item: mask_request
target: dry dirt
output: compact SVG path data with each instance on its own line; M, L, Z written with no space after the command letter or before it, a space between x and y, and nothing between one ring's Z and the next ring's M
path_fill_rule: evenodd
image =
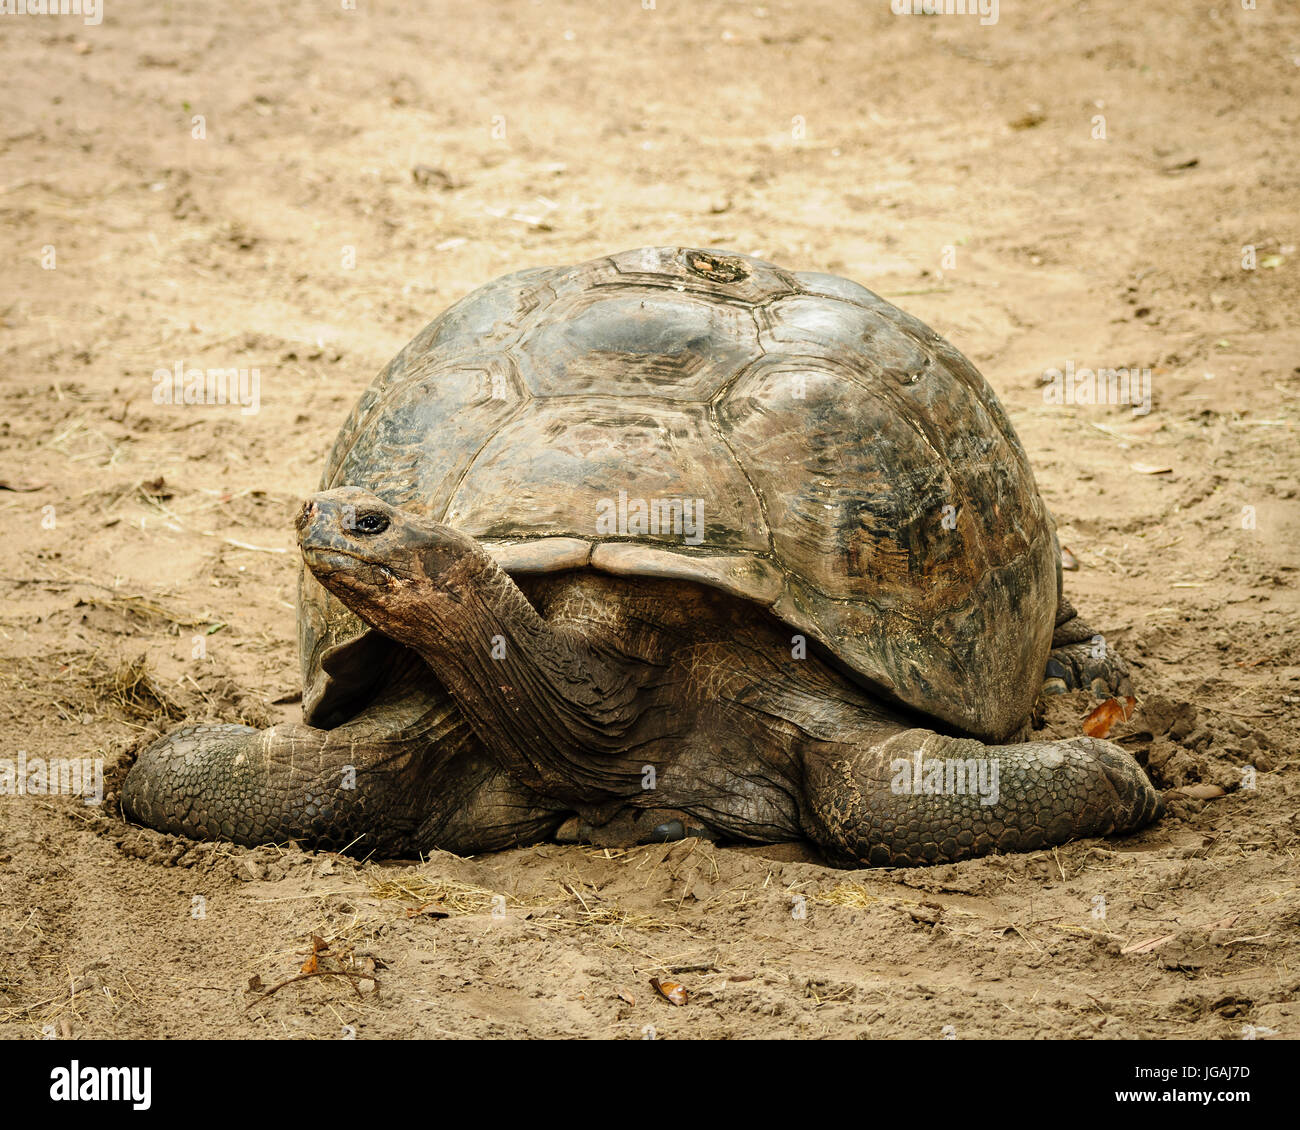
M1003 3L996 25L968 16L892 16L886 1L726 3L707 0L433 3L108 3L104 20L0 15L1 288L1 756L104 758L109 794L99 810L67 797L0 797L0 1033L13 1037L382 1036L1157 1038L1300 1035L1300 779L1297 774L1300 323L1300 9L1283 1ZM188 844L123 824L113 795L137 744L183 717L268 722L297 716L292 516L352 402L386 360L443 307L497 274L651 244L715 245L861 280L934 326L977 362L1007 406L1079 567L1066 580L1077 605L1133 663L1142 712L1114 732L1170 795L1169 816L1137 837L912 871L835 871L799 848L721 849L696 841L620 853L558 846L382 865L297 850ZM1066 365L1149 368L1152 410L1045 403L1041 374ZM178 364L260 370L260 409L153 404L153 371ZM1092 702L1079 694L1050 701L1047 733L1076 732ZM656 996L650 977L678 980L691 995L680 1008ZM315 934L318 973L274 989L309 962ZM1224 789L1214 800L1172 791L1198 783Z

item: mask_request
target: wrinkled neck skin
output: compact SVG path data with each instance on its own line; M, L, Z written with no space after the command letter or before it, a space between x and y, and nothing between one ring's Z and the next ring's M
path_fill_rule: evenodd
M408 570L394 583L377 589L324 573L320 579L367 621L421 656L458 702L481 739L524 783L594 802L636 789L645 758L634 755L635 747L650 739L657 696L643 693L662 667L663 641L650 631L631 641L602 630L598 621L581 628L544 619L510 577L483 551L462 554L435 575Z

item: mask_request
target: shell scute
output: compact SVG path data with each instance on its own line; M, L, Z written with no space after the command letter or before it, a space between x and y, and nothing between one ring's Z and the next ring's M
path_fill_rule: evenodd
M702 401L757 352L757 329L749 312L684 293L658 293L645 287L630 286L587 291L557 303L551 318L535 328L518 360L528 390L537 397L588 395L642 396L692 402Z

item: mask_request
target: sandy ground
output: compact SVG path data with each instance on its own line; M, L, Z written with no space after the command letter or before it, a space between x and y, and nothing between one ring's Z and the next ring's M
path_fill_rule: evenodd
M103 758L109 792L99 809L67 797L0 797L0 1034L16 1037L358 1036L793 1037L1223 1037L1300 1035L1300 779L1297 775L1300 314L1299 224L1300 10L1283 3L1003 3L996 25L967 16L892 16L886 2L532 2L184 5L108 2L104 20L0 16L2 486L0 756ZM912 871L835 871L797 846L737 850L691 841L619 853L558 846L382 865L296 850L179 842L122 822L114 794L137 745L182 718L281 721L297 717L292 516L353 400L387 359L445 305L500 273L645 245L715 245L861 280L942 331L984 371L1007 407L1080 568L1066 577L1076 604L1132 661L1142 710L1114 732L1170 797L1168 818L1136 837ZM176 365L259 369L259 408L153 404L153 372ZM1151 409L1046 403L1041 374L1064 366L1150 369ZM1044 733L1076 733L1092 702L1081 694L1051 701ZM650 977L680 981L690 998L679 1008L656 996ZM1200 784L1223 789L1213 800L1174 791ZM291 982L315 947L317 975Z

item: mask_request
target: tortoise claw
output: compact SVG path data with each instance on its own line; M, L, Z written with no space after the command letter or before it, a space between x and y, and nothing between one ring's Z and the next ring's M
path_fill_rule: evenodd
M1055 647L1051 652L1045 668L1043 694L1056 694L1088 688L1098 698L1121 697L1133 694L1127 664L1115 651L1103 644L1098 648L1092 640Z
M1066 668L1054 658L1049 658L1046 665L1044 681L1041 693L1045 695L1065 694L1070 688L1069 674Z

